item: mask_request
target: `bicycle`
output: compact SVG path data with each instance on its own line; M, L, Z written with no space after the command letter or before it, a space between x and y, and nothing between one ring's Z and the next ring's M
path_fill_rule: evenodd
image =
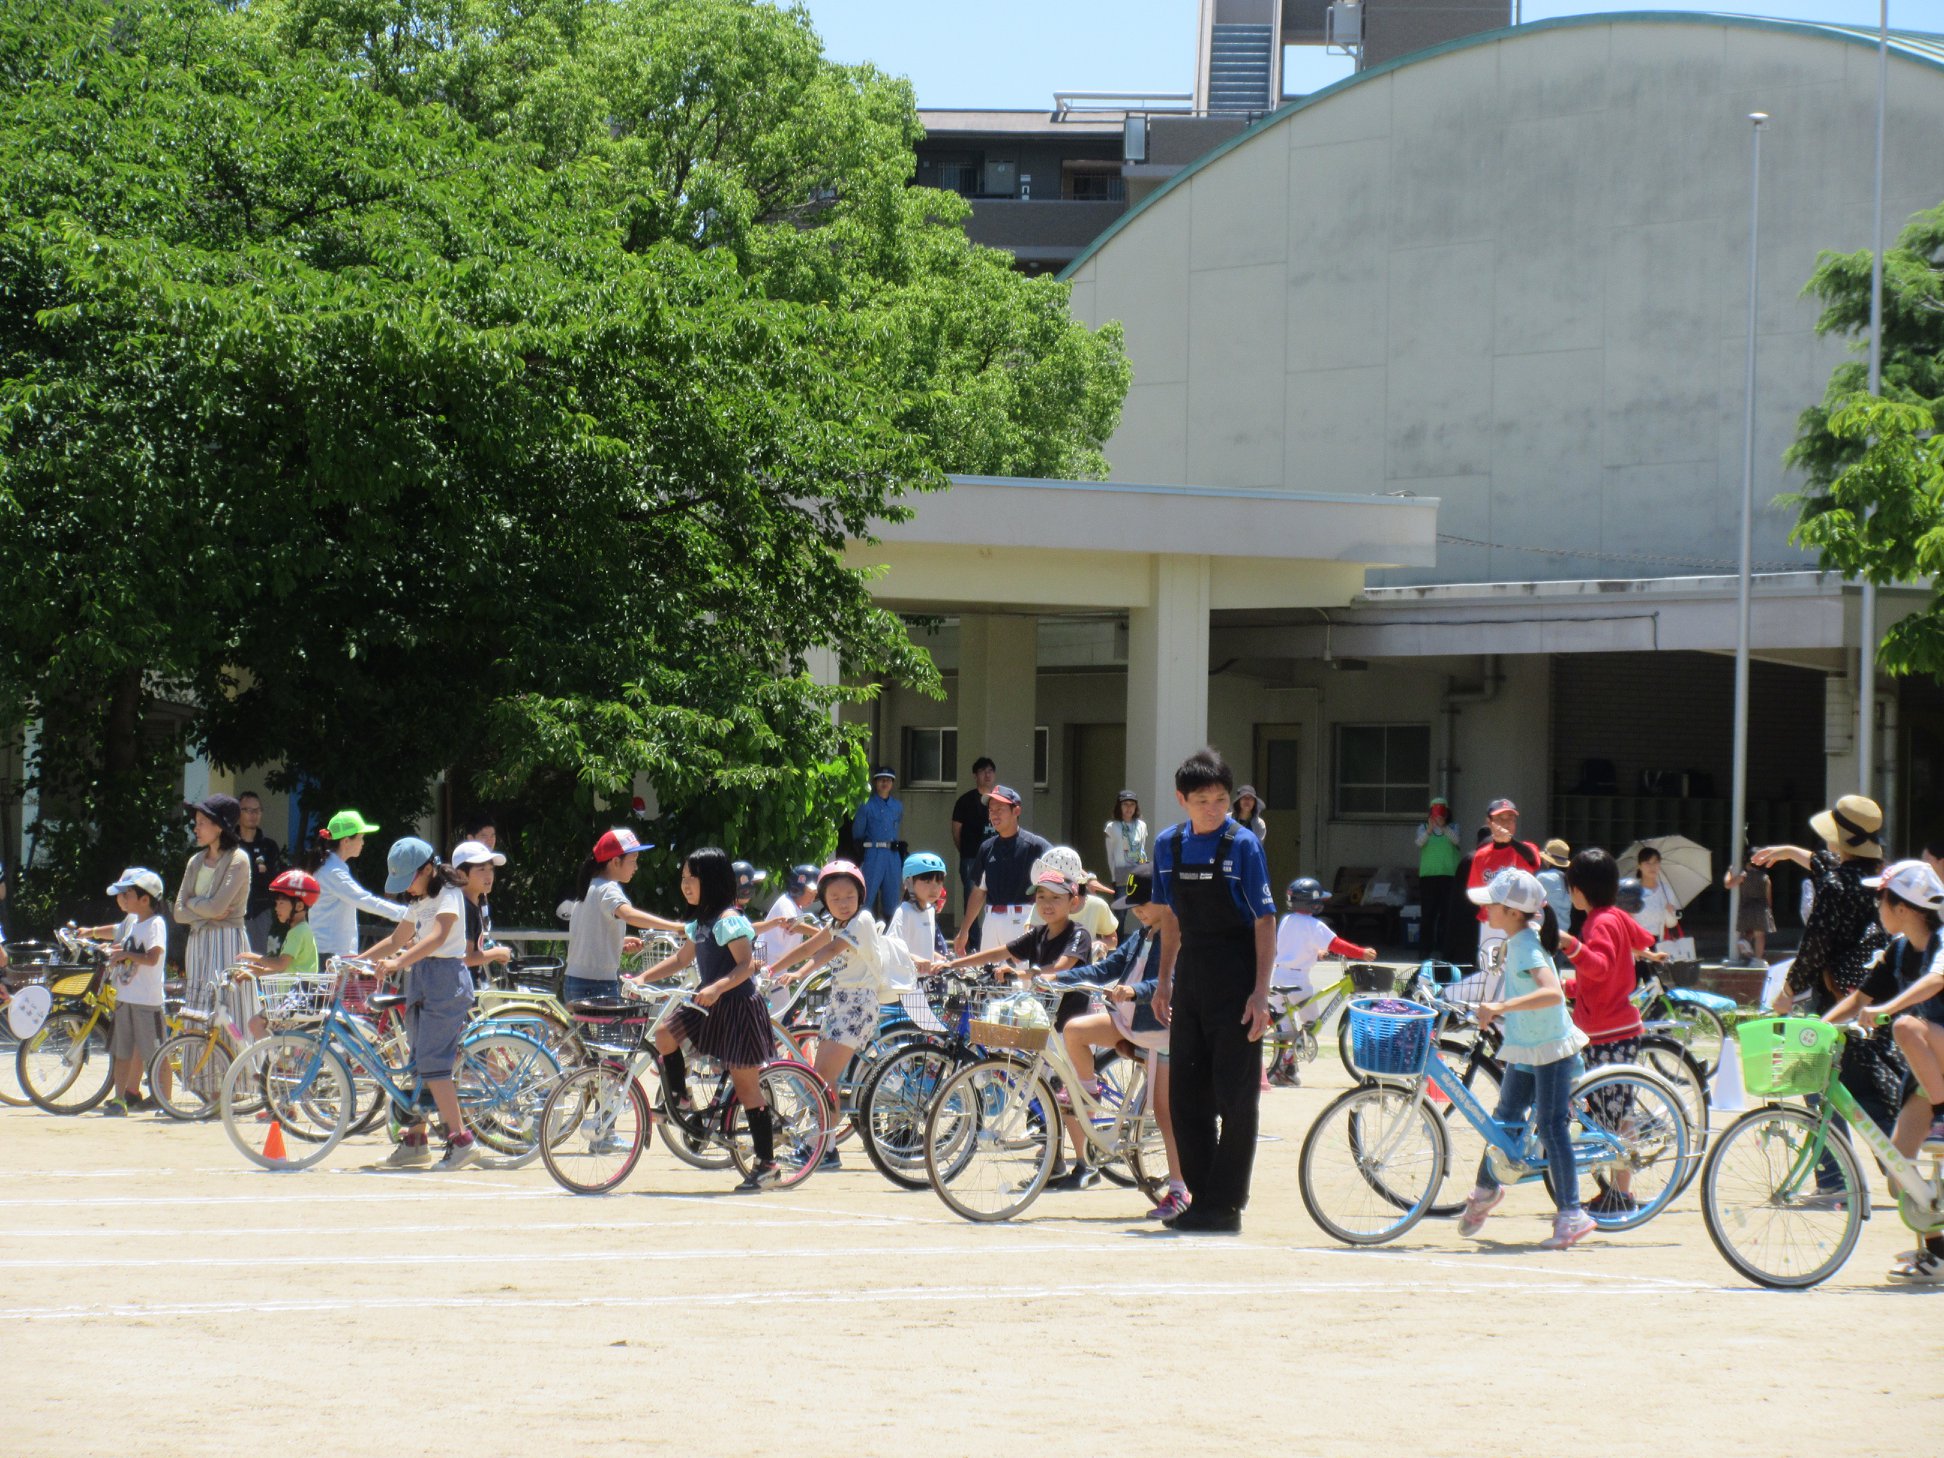
M581 1024L580 1037L592 1060L563 1077L547 1098L539 1117L541 1157L550 1175L564 1188L579 1194L602 1194L621 1185L638 1163L652 1123L678 1128L682 1142L698 1149L720 1148L746 1178L757 1164L728 1069L720 1068L710 1100L686 1109L670 1103L665 1085L652 1106L640 1080L649 1070L660 1071L653 1040L677 1013L696 1004L694 989L673 989L652 1016L643 1002L576 1002L568 1005ZM834 1113L824 1086L810 1066L790 1058L765 1063L757 1075L772 1116L780 1188L793 1187L813 1173L825 1150Z
M1871 1206L1866 1172L1839 1120L1876 1156L1896 1191L1899 1217L1920 1236L1944 1232L1944 1143L1927 1142L1914 1157L1900 1154L1840 1081L1841 1051L1851 1031L1813 1018L1754 1014L1732 1027L1746 1090L1771 1100L1807 1098L1815 1108L1771 1102L1736 1119L1715 1140L1701 1177L1701 1206L1709 1237L1726 1262L1750 1281L1776 1289L1803 1289L1822 1283L1839 1271L1853 1253Z
M196 1122L217 1116L222 1086L230 1066L248 1042L236 1037L223 1013L220 999L208 1007L183 1007L177 1014L179 1030L170 1032L151 1056L146 1069L149 1091L161 1113L180 1121ZM240 966L230 969L230 977L244 976L257 985L259 1001L267 1008L273 992L266 994L262 981L248 969ZM262 1106L258 1102L245 1111L254 1115Z
M1325 1106L1302 1143L1298 1179L1305 1207L1321 1229L1349 1245L1373 1245L1395 1240L1431 1212L1442 1184L1453 1173L1447 1119L1434 1110L1426 1092L1435 1088L1482 1138L1490 1166L1505 1185L1544 1179L1552 1189L1546 1155L1530 1122L1499 1123L1433 1051L1438 1022L1459 1009L1437 1001L1392 1013L1359 998L1349 1005L1357 1063L1379 1080L1350 1090ZM1603 1232L1635 1229L1666 1209L1678 1192L1690 1154L1687 1125L1677 1094L1656 1076L1638 1067L1612 1064L1579 1076L1569 1094L1575 1166L1620 1199L1597 1201L1587 1209Z
M1318 1057L1319 1043L1315 1032L1354 995L1390 993L1395 983L1394 970L1374 963L1346 963L1339 979L1298 999L1292 997L1293 990L1270 989L1270 1007L1275 1020L1262 1040L1269 1080L1275 1084L1282 1078L1300 1078L1300 1067ZM1343 1065L1353 1078L1360 1076L1352 1060L1347 1020L1339 1020L1337 1027L1338 1054Z
M860 1142L873 1166L894 1185L912 1190L929 1187L924 1164L924 1127L940 1087L956 1071L987 1056L987 1050L970 1041L971 1010L980 991L997 991L993 980L960 974L937 974L921 982L920 991L902 1001L920 1035L893 1049L870 1069L857 1094L857 1111L853 1118Z
M1666 987L1658 971L1648 971L1640 981L1632 1000L1651 1030L1663 1032L1677 1039L1699 1064L1705 1077L1711 1077L1716 1068L1727 1036L1727 1020L1735 1015L1737 1006L1732 998L1694 988Z
M70 963L91 969L55 977L46 984L53 1002L40 1028L17 1045L16 1071L22 1090L33 1104L48 1113L73 1116L89 1111L108 1097L114 1080L110 1050L116 990L106 977L109 948L80 936L70 927L61 927L54 933ZM92 1060L100 1076L87 1071Z
M953 1212L970 1221L991 1222L1013 1218L1029 1207L1045 1187L1060 1147L1063 1116L1071 1113L1102 1168L1111 1161L1126 1164L1136 1187L1157 1204L1166 1190L1166 1164L1158 1123L1148 1111L1144 1075L1131 1076L1124 1091L1096 1097L1075 1074L1062 1042L1051 1034L1050 1017L1038 1025L1004 1021L1018 1001L1009 999L986 1008L987 1017L969 1022L970 1040L986 1048L1012 1051L992 1053L954 1072L939 1089L926 1118L924 1151L928 1184ZM1106 985L1074 982L1052 990L1058 997L1074 991L1106 993ZM1066 1089L1071 1106L1065 1109L1055 1100L1049 1076Z
M297 1008L294 993L277 1012L279 1017L315 1022L308 1032L276 1032L250 1045L233 1062L221 1088L220 1113L228 1138L252 1162L270 1171L311 1168L329 1154L359 1121L357 1086L351 1069L356 1066L390 1105L410 1111L419 1107L425 1083L416 1073L392 1064L343 1005L348 985L373 965L360 959L332 957L315 1013ZM560 1075L558 1062L535 1038L487 1023L464 1034L452 1077L465 1123L506 1168L525 1164L538 1153L539 1113L546 1094ZM317 1137L279 1158L256 1145L260 1130L249 1098L256 1090L278 1124L294 1133L314 1128ZM374 1011L402 1005L402 993L371 997ZM385 1105L375 1100L370 1116Z

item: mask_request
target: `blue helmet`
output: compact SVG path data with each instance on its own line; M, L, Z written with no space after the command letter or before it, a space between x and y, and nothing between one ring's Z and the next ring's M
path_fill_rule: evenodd
M767 873L744 860L737 860L732 863L732 872L736 880L738 897L752 893L767 880Z
M947 868L943 859L936 854L929 852L915 852L908 856L903 863L902 878L907 880L921 875L947 875Z
M818 882L820 868L812 864L804 863L791 867L787 884L791 893L798 894L807 890L814 890Z
M1316 878L1302 877L1291 881L1285 889L1285 900L1290 909L1312 912L1329 902L1330 894Z
M1643 885L1637 878L1629 877L1620 880L1618 884L1615 904L1622 910L1631 914L1640 912L1645 906L1645 890Z

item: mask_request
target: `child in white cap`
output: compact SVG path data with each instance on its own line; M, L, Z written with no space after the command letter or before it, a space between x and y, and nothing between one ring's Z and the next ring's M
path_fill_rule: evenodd
M1495 1119L1505 1124L1531 1117L1551 1159L1553 1191L1557 1209L1552 1236L1541 1244L1549 1250L1569 1247L1597 1227L1580 1204L1570 1136L1570 1090L1580 1068L1579 1052L1587 1040L1571 1021L1553 961L1559 942L1558 925L1542 886L1532 873L1513 868L1498 871L1486 885L1468 889L1468 898L1483 909L1489 927L1506 937L1503 999L1479 1004L1477 1016L1481 1033L1503 1020L1501 1055L1505 1065ZM1459 1228L1461 1235L1474 1236L1505 1195L1488 1157L1480 1163L1476 1184L1467 1199Z

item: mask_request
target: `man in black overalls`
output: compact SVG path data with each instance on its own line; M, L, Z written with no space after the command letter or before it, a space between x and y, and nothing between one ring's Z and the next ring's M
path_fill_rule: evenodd
M1155 902L1169 908L1160 925L1161 956L1154 1010L1169 1024L1173 1114L1181 1174L1192 1199L1187 1210L1163 1223L1182 1232L1237 1233L1248 1196L1257 1131L1261 1075L1260 1041L1270 1025L1268 994L1275 947L1275 909L1265 856L1255 835L1228 816L1233 774L1218 753L1207 749L1186 761L1176 773L1176 794L1190 821L1164 830L1155 845Z

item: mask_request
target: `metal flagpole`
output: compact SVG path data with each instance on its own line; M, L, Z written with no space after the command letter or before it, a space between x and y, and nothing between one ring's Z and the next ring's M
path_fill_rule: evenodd
M1887 0L1880 0L1872 228L1872 259L1868 369L1868 392L1874 396L1881 392L1881 361L1883 261L1884 161L1887 101ZM1857 743L1859 793L1875 799L1875 657L1876 589L1868 579L1863 582L1859 607L1859 661Z
M1745 369L1744 425L1737 639L1735 662L1733 772L1730 833L1732 862L1746 871L1746 794L1749 728L1750 640L1755 414L1759 257L1760 142L1762 129L1769 119L1767 113L1750 113L1752 128L1748 282L1748 312ZM1734 886L1729 893L1728 962L1737 962L1741 885Z

